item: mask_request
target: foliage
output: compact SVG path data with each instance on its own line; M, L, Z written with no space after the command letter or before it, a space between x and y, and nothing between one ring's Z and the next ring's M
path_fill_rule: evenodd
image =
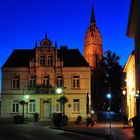
M59 127L63 126L68 124L68 117L66 115L62 115L62 113L53 113L52 121L53 121L54 126Z
M62 104L64 104L68 102L68 100L66 96L62 96L58 99L58 103L59 102Z
M119 63L120 57L108 50L104 54L103 61L98 62L96 69L93 70L92 74L92 93L94 93L94 95L92 98L94 103L95 102L94 106L97 107L94 109L107 109L108 105L108 99L107 101L106 95L109 91L109 87L112 95L112 109L116 111L117 110L119 110L119 106L118 102L120 102L121 90L121 84L122 68L120 64Z
M66 96L62 96L58 99L58 103L59 101L61 105L61 111L64 116L65 114L65 105L68 101L67 97Z
M27 103L23 100L21 100L19 101L20 105L25 105Z
M38 122L39 118L39 113L35 113L33 115L34 117L34 121L37 122Z
M82 118L82 116L80 115L78 116L77 117L76 123L79 124L77 125L81 124Z

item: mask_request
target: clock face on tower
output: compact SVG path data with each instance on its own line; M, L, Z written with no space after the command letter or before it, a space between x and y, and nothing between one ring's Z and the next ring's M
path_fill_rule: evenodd
M51 45L51 41L49 39L45 39L41 41L41 46L44 47L50 47Z

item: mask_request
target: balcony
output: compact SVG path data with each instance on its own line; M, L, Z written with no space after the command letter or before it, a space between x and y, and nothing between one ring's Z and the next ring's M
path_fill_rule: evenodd
M29 90L28 90L30 94L55 94L56 92L55 91L55 87L49 86L45 87L47 86L40 85L38 85L34 87L29 87Z

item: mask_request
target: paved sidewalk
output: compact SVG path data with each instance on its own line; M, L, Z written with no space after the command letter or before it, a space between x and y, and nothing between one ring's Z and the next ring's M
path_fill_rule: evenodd
M96 124L92 127L88 127L84 124L78 125L74 124L70 124L69 126L62 127L58 129L60 129L68 131L76 132L86 134L95 136L99 137L103 137L107 140L140 140L140 137L137 136L137 138L133 132L133 128L123 128L123 124L119 123L112 123L111 126L111 137L110 134L110 127L109 123L98 123Z

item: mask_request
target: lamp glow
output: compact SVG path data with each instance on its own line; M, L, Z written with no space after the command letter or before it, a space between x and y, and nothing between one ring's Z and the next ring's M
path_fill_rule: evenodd
M107 96L108 99L111 99L112 97L110 93L108 93Z
M62 88L57 88L56 91L56 93L61 94L62 92Z
M24 96L27 101L29 99L29 95L26 95Z

